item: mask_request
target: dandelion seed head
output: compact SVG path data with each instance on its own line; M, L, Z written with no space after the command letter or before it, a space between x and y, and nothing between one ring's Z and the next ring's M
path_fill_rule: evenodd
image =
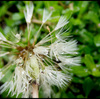
M23 42L20 34L13 33L10 35L13 35L14 39L12 40L7 40L5 36L0 32L0 46L2 47L9 48L9 53L7 50L3 51L1 49L0 53L0 57L4 56L8 54L9 54L9 61L7 65L3 67L4 68L0 70L0 79L1 79L8 73L6 72L12 69L10 68L14 68L13 74L9 77L9 81L5 82L0 88L0 92L1 94L5 91L9 89L9 90L8 94L15 95L16 95L17 98L20 95L18 94L22 94L22 97L27 98L32 97L32 92L34 89L33 84L38 84L40 89L41 87L43 91L45 96L47 97L51 97L52 96L50 95L54 93L52 87L54 85L58 87L59 88L64 88L71 80L70 67L71 66L79 65L80 61L80 57L76 56L78 53L77 42L74 40L69 40L62 37L60 36L67 31L62 31L65 29L61 29L55 36L56 37L52 36L52 35L54 31L58 30L68 24L68 20L63 16L62 15L53 31L50 30L48 34L43 39L38 42L35 42L34 40L33 44L30 43L30 39L28 39L27 44ZM31 20L33 12L34 7L32 3L28 4L30 5L26 5L26 9L25 7L24 13L27 25L30 26L29 24L31 24ZM39 33L44 23L51 17L52 13L51 11L50 13L45 9L44 8L42 24L40 27L40 28L37 33ZM53 38L50 37L55 37Z

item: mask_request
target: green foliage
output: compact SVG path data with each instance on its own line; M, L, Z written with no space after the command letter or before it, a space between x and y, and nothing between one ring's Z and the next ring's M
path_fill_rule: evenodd
M0 17L4 15L5 15L5 14L7 11L7 5L4 5L0 7Z
M20 20L24 18L24 14L22 13L14 13L12 16L12 20L17 20L15 21Z
M89 75L89 72L87 68L82 66L74 66L72 67L72 71L75 75L79 76L84 77Z
M85 79L83 83L83 89L86 97L87 96L88 96L90 92L94 86L93 87L94 84L91 78L89 77L85 78Z
M94 42L97 47L100 47L100 34L97 34L94 38Z
M68 35L72 35L71 36L78 41L79 55L80 57L81 55L81 61L82 59L80 66L73 66L71 72L73 76L72 80L66 88L67 89L63 90L58 91L58 90L56 87L55 94L56 95L51 97L58 98L95 98L100 97L100 2L98 1L32 1L35 6L33 15L33 19L37 19L37 20L41 21L42 17L43 9L45 8L49 10L49 11L53 9L54 11L52 16L47 22L51 23L50 24L50 25L45 24L42 30L42 36L41 33L38 35L38 40L42 39L47 33L48 35L48 31L46 27L47 26L49 26L50 29L54 28L57 23L58 20L61 15L65 15L70 21L70 26L69 24L71 32L70 31ZM26 1L0 1L0 32L1 32L6 35L10 33L12 31L17 31L20 33L22 33L22 41L25 42L26 42L27 36L27 30L24 15L23 10L25 6L26 2L27 4L30 2ZM35 23L33 22L32 32L30 36L32 38L33 38L40 25L37 23ZM0 57L0 68L2 67L6 60L7 62L8 60L7 56L2 59ZM9 75L13 72L11 71L10 70L7 74L6 78L3 79L3 83L4 82L7 80L5 79L9 79ZM4 98L7 94L7 91L0 96ZM42 95L42 92L40 92L40 97L44 97ZM33 41L33 39L32 39L31 44ZM10 97L11 97L11 95L7 96Z

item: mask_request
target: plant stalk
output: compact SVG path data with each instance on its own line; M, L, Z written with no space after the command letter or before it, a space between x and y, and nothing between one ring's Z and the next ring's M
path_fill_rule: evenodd
M32 97L35 98L39 98L38 93L38 84L34 83L33 83L33 90Z

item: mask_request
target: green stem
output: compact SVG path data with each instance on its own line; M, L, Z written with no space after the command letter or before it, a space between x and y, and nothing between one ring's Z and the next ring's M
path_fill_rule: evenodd
M38 36L41 29L43 25L44 24L42 24L34 37L34 40L33 45L36 43L37 39Z

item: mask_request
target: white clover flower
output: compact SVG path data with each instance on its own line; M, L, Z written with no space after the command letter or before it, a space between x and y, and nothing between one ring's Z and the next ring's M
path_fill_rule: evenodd
M43 39L36 43L37 36L35 36L33 44L30 44L29 33L32 33L29 31L29 27L27 28L28 30L28 40L27 45L22 42L21 39L21 35L12 33L11 35L13 35L14 39L12 40L8 40L0 31L0 46L2 47L9 48L9 51L5 50L5 51L0 50L0 57L7 55L8 55L9 59L9 61L7 65L0 69L0 79L2 80L3 77L6 76L7 72L12 68L14 68L14 71L10 78L9 76L9 81L5 82L0 88L0 93L2 94L4 91L9 90L8 95L10 92L12 96L15 95L16 95L17 98L21 93L22 95L22 97L27 98L31 97L36 98L38 98L38 89L42 88L45 97L51 97L51 94L53 94L53 90L51 86L55 85L56 86L59 88L64 88L72 78L70 74L70 67L72 66L79 65L80 61L80 57L77 56L78 52L77 53L78 47L77 49L77 44L76 40L69 40L64 37L61 37L64 32L62 28L57 34L56 33L54 38L52 38L53 32L54 32L59 29L66 25L68 22L68 21L65 17L61 16L55 28L44 37ZM31 23L31 21L33 10L33 4L31 4L26 6L26 12L24 12L26 21L27 23ZM48 13L47 10L44 10L43 15L42 25L41 25L39 30L38 30L36 35L39 33L43 25L50 17L52 13ZM12 56L14 58L9 58Z

